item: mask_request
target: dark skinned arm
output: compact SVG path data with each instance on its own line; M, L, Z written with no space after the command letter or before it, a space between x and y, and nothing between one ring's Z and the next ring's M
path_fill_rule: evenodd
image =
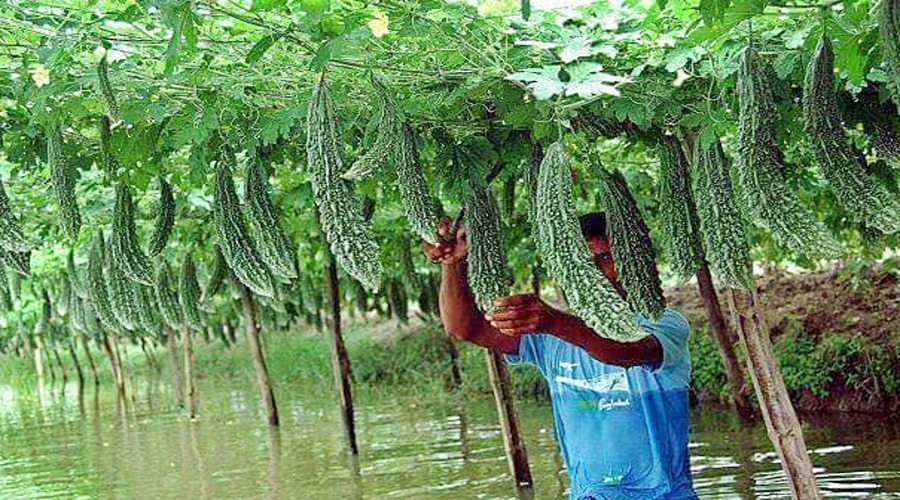
M510 296L494 302L498 310L487 318L491 325L504 335L515 337L536 332L548 333L583 349L592 357L604 363L624 367L647 365L656 367L660 366L663 360L662 347L654 336L650 335L636 342L620 342L601 337L577 317L550 307L532 294Z
M490 325L478 308L468 286L466 260L468 249L464 227L460 228L454 239L450 232L451 220L445 217L439 224L438 233L438 243L434 245L425 244L425 253L432 261L442 263L442 278L439 299L441 318L446 332L452 337L488 348L501 353L513 354L518 352L519 337L504 335Z

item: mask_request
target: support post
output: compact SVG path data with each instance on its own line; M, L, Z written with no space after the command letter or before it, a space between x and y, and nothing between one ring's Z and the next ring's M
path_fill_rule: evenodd
M351 367L342 336L341 328L339 283L335 258L327 249L327 262L325 274L325 283L328 305L328 319L331 335L331 360L335 385L339 393L342 417L346 442L349 454L353 456L358 455L358 448L356 438L352 397L351 376Z
M74 344L75 341L71 336L68 341L68 346L69 352L73 362L78 380L79 387L83 387L84 383L84 374L77 355Z
M812 463L807 450L798 418L777 365L767 326L760 313L761 307L752 288L749 292L729 289L727 293L729 304L737 326L740 338L746 352L748 366L769 436L780 458L793 498L806 500L821 498L815 479Z
M268 422L271 426L279 426L279 419L277 407L261 343L254 302L250 289L241 283L241 298L244 317L246 339L254 367L259 391L266 411Z
M501 355L491 350L486 350L486 358L490 381L496 404L502 432L504 445L510 472L515 482L517 492L520 497L533 497L533 481L530 469L512 394L510 389L508 371Z
M197 391L194 379L195 357L193 349L190 328L186 323L182 328L181 332L183 352L184 376L184 405L188 412L191 419L196 418L198 405L197 396Z
M163 326L167 341L167 347L172 367L172 372L173 392L178 405L183 408L185 403L184 392L185 385L184 378L182 360L179 356L177 345L177 338L174 329L168 325Z

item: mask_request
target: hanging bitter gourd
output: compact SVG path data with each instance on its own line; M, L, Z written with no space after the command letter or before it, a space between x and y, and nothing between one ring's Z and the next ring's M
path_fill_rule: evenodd
M73 242L77 240L81 224L81 217L75 194L76 177L74 168L65 158L62 151L63 141L61 127L53 125L47 129L47 159L51 172L52 185L59 208L59 214L60 224L64 234Z
M183 320L189 327L198 331L202 331L203 327L199 305L200 297L201 293L196 274L196 267L193 259L190 253L186 253L182 265L179 280L179 300L182 310L182 316Z
M469 246L468 265L468 283L476 302L482 310L489 312L494 310L494 300L509 295L509 288L512 283L511 275L507 265L506 252L503 244L499 208L490 186L480 181L470 181L463 200L463 205L468 221L466 232Z
M315 86L309 103L307 135L307 164L322 229L337 261L343 269L370 289L375 290L379 288L383 272L378 244L371 237L369 224L363 219L361 203L351 183L340 177L344 170L337 138L337 123L332 109L333 105L324 78L320 77Z
M692 178L700 229L705 249L705 255L712 271L723 284L731 288L740 289L748 289L751 285L751 271L750 248L742 217L736 205L729 174L729 163L720 143L717 141L705 149L697 145Z
M203 291L201 301L206 302L219 291L225 280L230 275L230 270L221 250L218 245L214 245L214 258L208 281Z
M354 181L367 179L390 164L396 163L403 138L403 121L397 106L393 101L387 88L372 75L371 80L376 96L380 110L377 120L377 136L370 149L356 160L347 171L341 175L344 179Z
M7 312L12 311L13 306L12 295L10 289L9 280L7 275L5 266L0 263L0 309Z
M83 299L87 297L87 291L81 273L75 264L74 249L70 249L67 256L66 265L66 271L73 290L79 297Z
M31 250L32 246L25 237L16 215L12 212L3 182L0 179L0 250L7 252L23 252Z
M154 334L159 333L161 326L161 318L153 286L147 286L134 282L130 282L138 305L138 327L148 334Z
M882 55L886 68L889 89L892 93L894 102L900 112L900 0L882 0L880 12L879 25L881 37Z
M258 295L266 297L273 297L275 293L268 267L262 259L250 235L240 206L230 168L220 161L215 168L215 180L216 184L214 214L216 228L217 242L229 267L237 279Z
M277 208L271 200L268 192L267 183L257 159L251 158L248 162L247 166L245 186L245 199L249 208L249 218L255 229L252 233L261 258L268 266L274 276L282 280L289 281L297 277L294 255L295 251L293 245L282 224L277 214Z
M632 308L652 320L657 321L666 310L653 248L648 229L624 178L619 171L611 172L601 168L599 172L601 197L606 210L611 247L620 280Z
M806 73L803 97L803 116L810 147L823 174L840 204L850 216L887 234L900 230L900 201L867 173L866 161L861 152L855 150L845 134L834 88L834 56L829 38L821 35Z
M106 284L112 310L118 324L126 330L135 331L140 327L140 310L141 304L140 297L136 294L137 290L134 282L127 275L123 261L114 251L112 234L106 243L107 250L105 256L105 264Z
M174 329L180 328L182 324L183 318L181 305L177 294L171 285L171 272L168 264L164 262L157 267L155 283L155 290L156 299L163 321L170 327Z
M113 213L112 232L110 236L108 252L116 268L116 274L145 285L152 286L153 282L152 269L147 256L143 254L138 241L135 224L135 208L130 191L126 184L120 183L116 189L116 200Z
M623 342L638 341L649 333L638 327L626 301L621 298L593 261L581 233L572 198L571 164L563 143L557 142L548 149L540 167L536 195L535 226L537 247L550 275L564 291L571 310L601 337Z
M0 251L0 259L7 267L11 271L20 276L30 276L30 259L31 253L30 251L20 252L12 252Z
M89 252L87 274L85 286L88 299L98 320L108 329L116 331L120 328L112 307L107 285L107 279L104 272L106 257L105 239L102 232L97 232L94 236Z
M658 148L660 163L660 177L658 189L659 213L667 260L672 271L679 281L683 282L691 278L699 268L703 257L703 251L699 233L699 223L697 219L691 189L688 161L677 137L668 135L661 138Z
M163 250L174 225L175 219L175 201L171 185L160 175L158 179L160 190L160 198L153 232L151 236L148 253L151 257L160 254Z
M119 107L111 86L109 78L109 66L106 54L105 53L97 65L98 77L101 94L106 104L108 116L114 121L119 121Z
M776 142L775 127L777 120L775 105L770 83L775 77L770 67L764 64L751 46L744 50L738 75L737 88L740 104L740 111L738 131L738 147L737 179L743 207L755 223L772 234L776 242L799 254L812 258L832 258L841 254L840 246L828 232L824 225L816 219L787 188L784 177L783 156Z
M414 234L431 244L435 244L440 209L437 200L430 195L424 173L419 160L415 134L408 124L403 127L402 142L398 153L397 164L397 172L399 192L404 206L407 219Z

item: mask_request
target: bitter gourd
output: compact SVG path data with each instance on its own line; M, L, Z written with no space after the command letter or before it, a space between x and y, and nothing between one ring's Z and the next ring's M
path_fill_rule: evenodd
M109 295L105 273L106 250L105 239L102 232L97 232L94 236L89 252L88 262L87 277L85 286L88 298L96 316L102 325L111 330L118 331L119 325L112 307L111 299Z
M0 307L4 311L11 312L13 307L12 295L10 289L8 276L7 275L5 266L0 263Z
M688 161L678 139L673 136L663 136L658 147L660 163L660 177L658 190L659 210L663 240L666 250L667 261L673 273L679 281L683 282L691 278L700 267L703 256L703 251L699 233L699 223L697 219L691 189Z
M563 143L559 142L549 147L541 164L537 184L535 222L537 247L551 277L555 279L566 295L571 310L601 337L623 342L637 341L649 334L637 326L627 303L623 300L600 270L595 266L581 233L572 198L571 164Z
M216 192L214 210L217 242L229 267L237 279L255 293L265 297L273 297L275 292L268 268L262 260L248 231L244 217L240 207L230 168L220 161L215 168Z
M332 110L333 105L324 78L320 77L315 86L309 104L307 134L307 164L322 229L337 261L343 269L370 289L375 290L379 288L383 272L378 244L371 237L369 224L363 219L361 202L353 189L352 184L340 177L344 170L337 139L336 120Z
M30 261L31 253L30 251L20 252L8 252L4 251L0 253L0 257L9 270L20 276L30 276Z
M626 180L619 171L611 172L601 168L599 172L601 197L606 210L611 247L621 284L633 309L654 321L658 320L665 311L665 304L649 230L629 189Z
M834 88L834 56L829 38L821 35L806 73L803 97L803 118L811 149L822 172L837 200L850 216L887 234L900 230L900 202L879 183L868 176L866 161L861 152L855 151L845 134Z
M403 120L397 110L398 109L385 86L372 75L371 80L380 109L377 121L377 136L370 149L356 160L347 171L342 174L342 178L353 181L363 180L370 177L390 164L396 163L401 145L403 132L402 127Z
M81 217L75 194L75 187L76 181L74 168L65 158L62 151L63 140L61 128L57 126L49 126L47 133L47 159L51 172L52 185L59 208L60 225L66 237L73 241L77 241L81 223Z
M900 0L882 0L881 5L879 23L883 59L888 78L888 85L898 110L900 112Z
M693 171L693 192L696 197L696 206L707 259L711 269L718 279L726 286L737 289L748 289L751 285L751 271L750 248L742 216L737 207L729 175L729 162L718 140L706 149L697 146Z
M137 288L132 285L136 283L127 276L122 259L115 253L111 235L107 243L107 251L105 255L105 262L106 284L112 310L118 324L126 330L135 331L140 327L140 297L136 294Z
M463 200L463 206L468 220L467 235L469 247L468 262L468 283L476 302L482 310L489 312L494 310L494 300L507 296L512 280L507 264L506 253L503 244L499 209L490 186L480 181L470 181Z
M158 179L160 190L160 198L153 232L151 236L148 253L151 257L160 254L165 247L167 241L175 222L175 201L171 185L160 175Z
M177 329L181 327L183 320L182 310L178 295L171 285L171 272L168 264L165 262L158 266L156 273L155 286L155 290L156 300L163 320L170 328Z
M208 301L211 297L217 293L230 273L230 271L221 250L218 245L214 245L214 257L208 281L203 291L201 301L204 302Z
M247 167L245 187L245 199L249 208L249 218L255 229L252 233L261 258L268 266L274 276L283 280L290 281L297 277L296 270L294 266L294 248L277 214L277 208L271 200L268 192L267 183L262 170L256 159L251 158L248 162Z
M13 212L10 206L3 182L0 179L0 250L7 252L22 252L31 250L32 246L25 237L17 217Z
M119 107L111 86L109 78L109 69L108 60L105 54L98 63L98 77L101 94L106 104L108 116L114 121L119 121Z
M114 265L116 275L120 276L145 285L152 286L153 282L152 269L147 257L142 251L138 241L135 224L135 208L130 191L126 184L120 183L116 189L116 201L113 213L112 232L110 236L108 252Z
M190 253L186 253L183 260L179 282L179 291L178 296L181 306L183 322L191 328L198 331L202 331L203 327L199 305L200 297L201 293L196 274L196 267L193 259Z
M430 195L424 173L419 160L415 134L408 124L403 127L402 142L398 153L397 164L397 172L399 193L404 206L407 219L414 234L431 244L435 244L440 209L437 201Z

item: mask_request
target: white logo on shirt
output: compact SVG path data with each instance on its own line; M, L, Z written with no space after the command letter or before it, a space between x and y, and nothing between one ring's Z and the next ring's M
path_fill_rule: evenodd
M570 371L579 366L579 364L577 363L562 362L561 361L560 366L563 370Z
M615 391L623 391L630 394L630 387L625 370L622 371L605 374L589 379L579 379L556 375L554 381L562 385L567 385L600 393L605 393Z

